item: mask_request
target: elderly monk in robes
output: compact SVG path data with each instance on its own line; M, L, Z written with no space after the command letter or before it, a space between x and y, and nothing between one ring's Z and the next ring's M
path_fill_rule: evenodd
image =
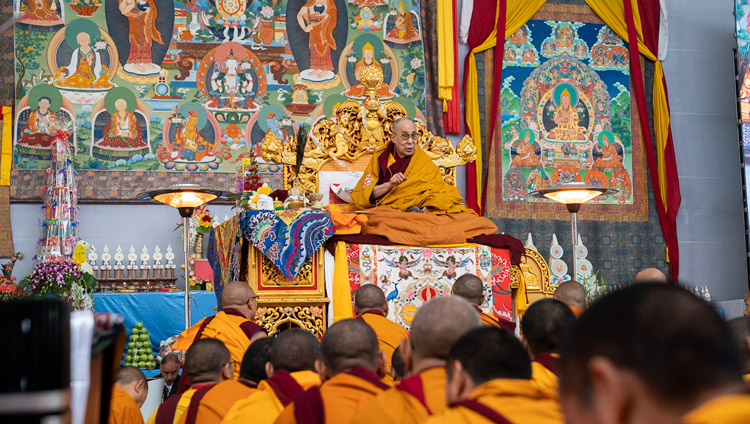
M118 372L113 389L111 400L108 420L108 424L143 424L143 419L140 408L145 402L148 392L148 384L146 378L142 372L136 367L129 366L121 368Z
M416 313L410 331L410 340L403 339L400 347L407 369L411 375L392 388L378 395L375 400L359 411L352 421L353 424L380 423L420 423L433 414L439 413L446 409L446 379L445 366L450 346L462 335L469 330L481 325L478 314L470 303L458 297L440 297L425 303Z
M486 423L484 422L505 423L563 424L563 418L559 405L552 394L531 381L531 364L528 354L519 340L508 332L489 325L470 330L452 345L447 360L447 400L451 407L425 421L430 424Z
M513 333L516 327L516 323L499 317L494 316L484 312L480 308L484 300L483 283L479 277L471 273L467 273L457 278L452 288L451 294L465 299L472 304L479 314L483 325L496 327L505 329Z
M282 411L275 423L280 424L293 423L348 424L359 409L368 403L389 386L380 381L385 372L385 359L380 351L376 334L364 321L357 319L346 319L337 322L327 329L321 342L321 358L314 363L322 382L321 387L313 386L297 396L295 400Z
M190 404L193 397L198 389L209 387L226 380L231 380L233 376L233 370L227 348L218 339L206 338L197 341L190 346L185 355L185 362L183 368L184 373L190 381L191 387L183 393L171 396L156 409L148 419L147 424L177 424Z
M559 357L559 351L564 334L576 319L575 315L567 305L557 300L551 299L542 299L533 303L526 311L521 321L521 339L532 359L532 380L539 385L552 391L556 397L558 389L557 364Z
M378 338L380 349L386 356L386 369L389 370L392 364L391 359L394 351L404 339L408 340L409 334L403 327L386 318L388 311L388 304L384 292L378 286L371 284L365 284L354 292L354 302L355 314L372 328L375 332ZM389 372L382 380L389 385L393 385L393 379Z
M292 402L298 394L311 387L320 385L320 378L314 369L315 360L319 359L320 343L316 337L308 331L300 328L292 328L281 333L274 339L271 346L270 359L265 365L266 373L270 377L259 383L257 391L247 398L239 401L231 408L223 420L221 424L237 424L249 422L256 424L272 424L284 408Z
M572 311L576 317L580 316L588 307L585 288L579 283L575 281L568 281L559 285L554 291L553 298L566 304Z
M239 381L253 388L257 388L260 383L268 377L266 370L266 363L270 360L271 350L273 344L273 340L269 338L260 338L252 343L243 357L240 369L240 376Z
M250 344L259 338L267 337L266 329L253 322L257 309L257 296L247 283L240 281L234 281L227 284L222 293L221 300L223 310L215 315L204 318L178 336L177 340L171 347L176 350L187 350L196 341L202 338L215 338L223 342L230 352L234 370L234 380L238 379L242 358Z
M375 208L369 211L367 224L363 229L364 234L381 235L396 243L411 245L422 245L448 243L461 243L474 236L496 233L497 227L486 218L481 218L465 207L457 188L445 183L440 170L417 143L419 135L414 122L410 118L403 117L393 121L391 140L385 147L375 153L352 194L354 205L359 209ZM411 213L407 215L403 212L433 212L422 216Z
M244 399L256 392L256 385L253 381L248 382L246 376L241 374L238 380L228 379L217 384L204 386L196 389L196 393L192 397L186 411L178 421L178 424L219 424L224 417L237 401ZM254 353L258 356L263 356L263 352L267 352L271 343L270 339L263 338L252 343L243 359L243 367L246 358L249 364ZM232 369L228 366L232 362L229 352L226 348L216 355L225 363L225 368ZM255 345L259 345L257 349L253 349Z
M742 368L743 378L749 391L750 391L750 317L744 316L733 319L728 322L731 331L741 360Z
M750 422L750 396L743 382L740 362L729 328L709 304L686 290L673 286L651 283L634 285L614 292L598 300L573 324L563 343L559 365L560 399L568 422L581 423L680 423L684 424L703 423L721 424Z

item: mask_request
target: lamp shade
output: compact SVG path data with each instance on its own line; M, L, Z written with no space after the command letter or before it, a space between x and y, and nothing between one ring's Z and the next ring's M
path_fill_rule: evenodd
M181 214L190 212L191 214L194 209L219 197L224 193L219 190L203 188L197 185L191 184L181 184L167 188L149 191L138 196L141 199L152 199L178 209Z
M589 201L598 196L605 194L615 194L618 190L595 186L580 182L572 182L532 192L531 195L542 196L560 203L567 205L580 205Z

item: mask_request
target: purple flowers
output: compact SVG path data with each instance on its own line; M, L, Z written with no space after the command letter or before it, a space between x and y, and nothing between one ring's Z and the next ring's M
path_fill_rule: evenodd
M45 294L63 294L68 292L72 287L72 285L81 281L82 274L78 265L71 260L66 258L55 258L48 262L42 263L35 265L33 271L24 279L23 283L28 292L44 295Z

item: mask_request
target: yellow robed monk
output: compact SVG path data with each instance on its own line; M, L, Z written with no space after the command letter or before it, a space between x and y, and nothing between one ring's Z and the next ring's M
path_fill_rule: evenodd
M418 133L414 121L405 117L394 120L391 141L383 149L375 153L362 177L352 193L352 198L356 207L360 209L370 208L378 205L389 206L400 211L445 211L450 213L467 211L457 188L445 183L439 169L424 151L417 145Z

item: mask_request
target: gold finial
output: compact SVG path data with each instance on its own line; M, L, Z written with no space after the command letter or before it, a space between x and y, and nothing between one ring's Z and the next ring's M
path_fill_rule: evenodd
M382 70L379 66L373 65L369 65L362 71L360 76L360 80L365 87L368 91L368 97L369 95L369 91L372 90L374 96L374 92L383 82L383 78L384 78Z

